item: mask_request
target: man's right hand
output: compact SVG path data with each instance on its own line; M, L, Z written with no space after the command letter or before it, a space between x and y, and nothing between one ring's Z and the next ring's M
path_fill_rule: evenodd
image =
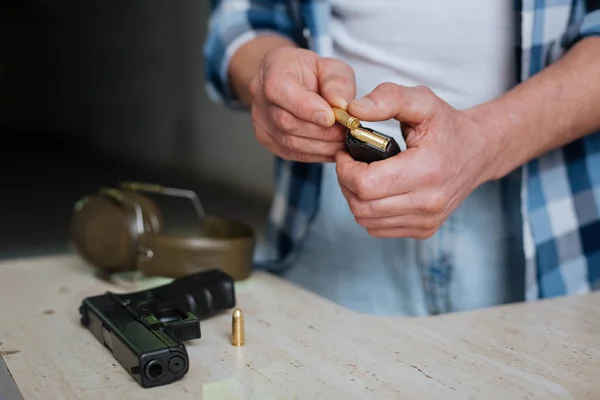
M324 58L311 51L291 46L281 46L267 51L260 61L257 71L252 77L248 86L254 132L258 141L273 153L285 159L306 162L333 162L336 151L344 148L344 126L335 123L335 119L331 105L345 109L349 101L355 99L356 91L354 72L350 66L341 61L329 58ZM242 65L243 60L240 56L237 61ZM251 48L243 49L250 53ZM246 64L247 69L252 67Z

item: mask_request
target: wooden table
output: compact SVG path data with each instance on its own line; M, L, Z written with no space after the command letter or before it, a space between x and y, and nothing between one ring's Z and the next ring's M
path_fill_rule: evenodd
M82 298L108 290L123 291L94 277L90 269L75 257L61 256L0 263L0 351L15 383L25 399L261 399L384 399L395 398L418 399L511 399L600 398L600 293L422 319L385 318L362 315L346 310L277 278L263 273L255 273L252 278L237 285L238 303L245 313L246 345L240 348L230 346L230 313L216 317L202 323L203 338L187 344L191 362L189 373L179 383L143 390L79 322L78 308ZM7 399L10 391L5 373L0 398Z

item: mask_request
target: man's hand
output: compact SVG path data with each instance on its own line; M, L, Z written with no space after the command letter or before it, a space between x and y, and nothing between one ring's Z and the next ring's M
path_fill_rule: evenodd
M286 159L305 162L332 162L337 151L344 148L343 139L345 128L335 123L335 119L331 106L346 108L347 102L355 98L356 92L354 72L350 66L338 60L323 58L308 50L290 47L281 47L268 52L262 60L259 70L250 83L249 87L252 98L252 118L255 135L258 141L272 152Z
M339 183L358 224L364 226L373 237L409 237L423 239L431 237L455 208L479 185L488 179L488 169L491 165L485 154L493 151L478 123L466 113L455 110L425 87L404 87L385 82L368 95L349 104L347 111L364 121L379 121L393 118L399 121L407 144L407 150L389 159L369 164L354 161L346 152L336 153L337 171Z

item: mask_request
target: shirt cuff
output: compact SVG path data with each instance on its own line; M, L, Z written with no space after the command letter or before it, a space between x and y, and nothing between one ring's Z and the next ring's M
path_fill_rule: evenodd
M206 89L210 100L218 104L224 105L235 110L248 110L248 106L239 99L232 86L229 75L229 67L232 57L243 45L256 38L263 35L276 35L283 36L291 40L292 38L278 31L270 29L263 29L259 30L249 30L243 33L238 36L225 46L223 46L222 54L219 61L207 66Z

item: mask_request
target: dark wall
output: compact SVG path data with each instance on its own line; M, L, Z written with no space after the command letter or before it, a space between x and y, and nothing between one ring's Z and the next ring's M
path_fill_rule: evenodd
M121 1L31 1L4 1L0 9L0 123L4 140L10 134L23 138L26 133L59 137L81 141L94 150L147 164L174 166L264 197L270 196L272 158L254 141L248 115L231 112L209 102L204 89L202 48L208 15L208 4L203 1L143 0Z

